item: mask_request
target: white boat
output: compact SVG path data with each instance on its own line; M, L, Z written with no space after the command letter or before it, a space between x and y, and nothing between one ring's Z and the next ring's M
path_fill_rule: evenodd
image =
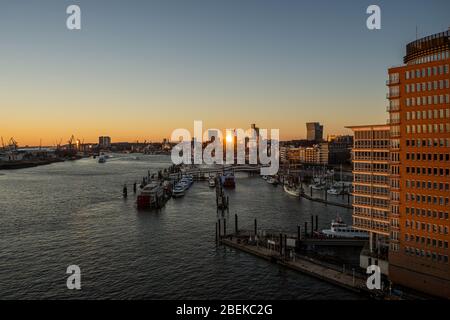
M176 198L181 197L183 197L185 194L185 187L183 185L177 184L172 191L172 197Z
M268 177L264 175L260 177L262 177L262 179L267 180L268 178Z
M335 238L358 238L365 239L369 238L369 234L367 232L353 228L352 226L349 226L343 222L340 218L336 218L338 219L332 221L331 224L331 228L322 230L323 234L329 237Z
M313 184L309 186L314 190L323 190L325 186L325 185L319 183L315 183L317 184Z
M299 197L301 192L301 189L297 187L298 188L295 188L291 186L285 184L284 187L284 191L290 195L297 197Z
M340 193L337 189L333 188L331 188L327 190L327 193L331 195L339 195Z
M215 179L214 177L210 177L209 180L209 187L215 187L216 184Z

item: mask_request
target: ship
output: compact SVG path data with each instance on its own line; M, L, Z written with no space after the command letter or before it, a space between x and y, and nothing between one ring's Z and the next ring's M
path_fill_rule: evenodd
M158 182L155 181L148 184L141 189L137 197L137 207L140 209L162 208L165 204L166 201L165 196L164 187Z
M365 239L369 238L369 234L366 232L358 229L352 228L354 227L346 225L339 217L335 220L332 220L331 224L331 228L322 230L322 234L323 234L328 237L335 238L350 238Z

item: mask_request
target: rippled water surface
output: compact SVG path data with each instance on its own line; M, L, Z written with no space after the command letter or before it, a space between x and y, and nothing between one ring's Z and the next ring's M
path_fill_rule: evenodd
M357 295L307 276L278 266L244 253L223 247L217 248L214 241L216 215L214 191L208 187L207 182L196 182L183 199L170 199L160 212L137 212L132 193L125 201L121 195L122 183L133 183L148 172L171 165L168 156L114 155L106 164L99 164L92 158L0 173L0 298L39 299L56 298L127 299L358 299ZM259 178L242 175L237 177L237 189L230 192L230 208L229 231L233 228L233 216L237 212L241 228L251 228L254 218L258 218L259 227L296 231L296 225L309 220L311 214L320 214L319 227L324 229L337 214L349 222L351 211L293 198ZM78 291L66 289L66 267L73 264L79 265L82 273L82 289Z

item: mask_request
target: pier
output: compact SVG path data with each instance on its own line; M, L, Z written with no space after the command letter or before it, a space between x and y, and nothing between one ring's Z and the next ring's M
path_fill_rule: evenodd
M288 233L272 230L259 230L258 227L257 219L254 220L254 226L253 230L248 230L239 229L238 222L238 215L234 214L234 232L228 233L226 228L227 224L226 219L218 218L215 231L216 241L217 245L222 245L245 252L279 265L305 274L355 292L367 294L373 297L379 298L384 296L383 290L369 290L366 285L367 275L361 272L356 266L352 267L340 266L315 257L304 254L302 248L313 246L329 246L346 247L353 246L362 247L366 241L361 239L331 238L318 238L314 232L318 228L311 225L311 233L308 233L308 225L306 221L303 231L299 224L297 227L297 233ZM311 217L312 225L314 222L313 216Z

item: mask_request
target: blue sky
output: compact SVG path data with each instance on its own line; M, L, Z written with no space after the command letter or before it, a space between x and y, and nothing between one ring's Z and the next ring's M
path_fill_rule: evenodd
M74 134L90 140L101 134L109 134L119 140L134 139L158 139L169 136L172 130L179 127L191 128L194 120L204 120L207 127L246 127L254 122L265 128L279 128L283 138L303 137L305 133L304 122L321 121L327 133L345 133L343 126L386 121L385 79L388 67L402 63L406 43L415 40L417 25L420 37L446 30L450 25L450 0L337 1L333 0L300 1L282 0L236 0L124 1L0 0L0 39L1 43L0 86L4 89L0 103L3 113L9 115L0 119L0 136L13 135L30 143L39 138L30 134L38 130L48 144L58 137ZM66 27L66 6L78 3L82 12L82 31L69 31ZM382 12L382 30L372 32L366 28L366 8L372 4L380 5Z

